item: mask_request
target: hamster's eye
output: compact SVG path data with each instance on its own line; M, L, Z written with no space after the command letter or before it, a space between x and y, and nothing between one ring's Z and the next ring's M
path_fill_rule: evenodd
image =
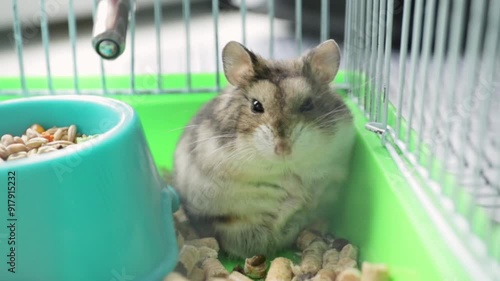
M305 100L302 105L301 105L299 110L302 112L306 112L312 110L314 107L313 103L311 98L309 98Z
M258 101L254 99L252 101L252 106L251 108L254 113L262 113L264 112L264 108L262 104Z

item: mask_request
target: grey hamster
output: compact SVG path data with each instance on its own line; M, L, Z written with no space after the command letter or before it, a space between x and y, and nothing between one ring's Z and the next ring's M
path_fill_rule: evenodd
M202 107L186 128L176 148L174 164L174 183L188 216L202 235L213 235L218 239L222 249L230 255L243 258L258 254L270 255L292 244L300 231L317 213L322 198L332 199L348 175L350 158L355 136L353 116L341 98L331 90L330 83L337 73L340 62L340 49L334 40L327 40L301 57L286 61L268 61L233 40L223 48L222 56L225 76L230 84L224 91Z

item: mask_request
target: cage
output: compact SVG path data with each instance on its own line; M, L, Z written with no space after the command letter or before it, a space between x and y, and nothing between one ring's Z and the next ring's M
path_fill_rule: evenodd
M332 229L339 235L347 237L360 247L361 260L388 264L392 280L500 280L500 123L496 110L500 105L500 55L499 48L500 20L500 0L412 0L292 1L152 0L148 1L108 0L81 1L41 0L36 2L5 0L0 18L0 101L39 95L82 94L102 95L127 102L139 113L154 160L160 168L171 169L174 149L183 127L200 106L215 96L227 83L221 73L221 47L229 40L239 41L264 57L278 59L294 57L327 38L335 38L343 51L341 70L333 85L342 94L355 116L357 133L353 168L342 205L332 209ZM113 281L115 269L110 269L109 279ZM0 112L2 123L9 118ZM228 269L234 264L227 260Z

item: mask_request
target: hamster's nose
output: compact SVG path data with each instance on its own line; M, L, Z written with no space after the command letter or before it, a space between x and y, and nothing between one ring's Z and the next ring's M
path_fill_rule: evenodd
M283 156L287 156L291 154L292 150L291 146L290 141L281 139L279 140L278 140L275 146L275 153L278 155Z

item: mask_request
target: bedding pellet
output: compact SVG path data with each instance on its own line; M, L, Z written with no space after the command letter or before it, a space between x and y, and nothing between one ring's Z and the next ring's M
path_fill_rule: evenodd
M189 240L185 241L185 244L190 245L192 245L196 247L200 247L205 246L212 249L216 251L219 251L220 248L218 243L216 239L212 237L205 237L207 238L202 238Z
M389 280L389 275L387 266L382 264L374 264L366 262L365 261L362 265L361 273L362 279L364 281L385 281Z
M205 271L205 276L206 280L210 280L213 278L227 278L229 275L229 273L218 259L212 258L206 258L202 263L202 267Z
M184 275L185 276L189 276L189 275L196 264L199 260L200 253L199 252L197 248L191 245L184 245L181 250L179 254L179 261L175 269L175 271L180 273Z
M53 127L46 130L39 124L34 124L26 129L25 133L21 136L14 136L10 134L4 134L0 139L0 163L13 160L30 157L37 155L55 151L61 149L80 143L99 136L99 134L88 136L77 132L77 126L73 124L67 127Z
M354 259L354 261L357 257L357 250L352 244L348 244L344 246L340 252L339 257L339 259L347 258Z
M332 270L331 269L323 268L310 280L313 281L335 281L336 279L337 274Z
M218 259L219 244L214 237L198 237L194 231L181 207L179 211L174 214L178 239L184 239L184 244L176 270L184 277L192 281L247 281L254 280L279 281L388 281L389 274L386 266L382 264L373 264L364 262L361 270L358 265L358 248L343 238L335 238L324 230L323 225L314 225L314 229L305 229L299 235L296 242L297 248L302 252L298 255L302 258L298 264L294 264L290 259L283 257L275 257L267 269L266 257L259 255L245 259L244 267L238 264L229 273ZM187 247L196 254L191 256L187 264ZM165 281L182 281L186 279L170 279ZM186 235L192 239L185 239Z
M189 275L188 274L188 279L191 281L204 281L205 279L205 275L206 275L205 271L202 267L202 266L201 262L200 262L196 264Z
M215 250L206 246L200 246L202 247L198 247L198 248L200 255L199 259L201 260L207 258L218 258L218 252Z
M234 272L231 272L228 278L229 281L252 281L252 279L241 273L237 271L232 271Z
M165 281L189 281L189 279L188 279L181 274L177 272L174 271L170 273L162 280Z
M356 268L349 268L339 273L336 280L339 281L361 281L361 272Z
M293 267L292 261L286 258L282 257L277 257L272 261L267 275L265 280L268 281L289 281L293 278L292 265Z
M261 255L257 255L252 257L245 260L244 271L245 275L251 278L258 279L264 278L266 275L266 271L267 267L266 260L265 256Z
M326 250L323 256L323 268L331 268L338 263L340 255L339 251L337 249L333 248Z
M323 256L326 250L327 250L327 246L325 242L321 240L318 240L313 242L303 251L301 265L301 270L303 274L311 275L315 275L322 267L323 261Z

